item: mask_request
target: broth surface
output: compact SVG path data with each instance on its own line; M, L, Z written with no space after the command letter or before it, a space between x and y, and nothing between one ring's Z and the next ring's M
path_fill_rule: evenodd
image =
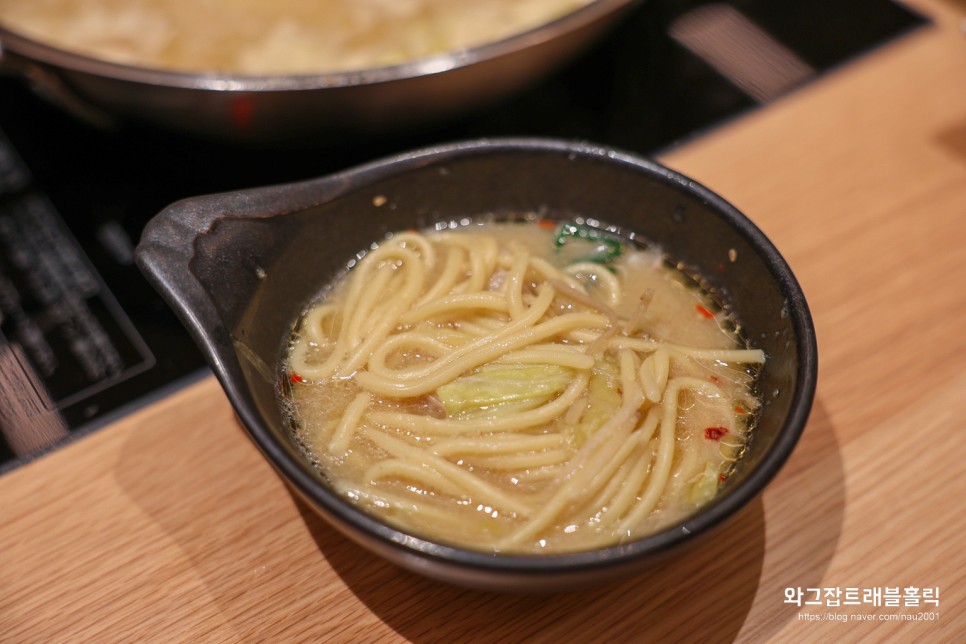
M692 280L671 267L657 251L646 250L584 223L479 224L450 231L396 234L363 257L299 323L285 370L292 384L285 403L292 411L297 438L335 487L362 507L415 534L478 550L520 553L556 553L584 550L643 536L684 519L713 498L744 449L758 405L753 376L765 356L742 343L729 319Z

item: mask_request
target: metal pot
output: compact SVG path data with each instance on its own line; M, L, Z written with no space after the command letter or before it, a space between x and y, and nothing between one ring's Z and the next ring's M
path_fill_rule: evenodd
M518 91L572 59L601 36L638 0L597 0L575 12L524 33L484 46L396 66L344 72L303 75L254 76L176 72L113 63L57 49L0 27L0 70L23 76L42 95L89 122L107 127L126 122L140 122L207 138L246 143L293 144L324 141L328 138L397 131L450 118L489 105Z

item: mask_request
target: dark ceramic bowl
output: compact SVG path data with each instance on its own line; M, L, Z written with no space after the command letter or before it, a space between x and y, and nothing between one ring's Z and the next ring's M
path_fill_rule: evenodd
M139 267L179 315L205 355L253 440L284 479L322 516L355 541L403 567L446 581L480 588L531 591L570 588L640 572L667 552L706 536L761 492L786 460L802 433L813 401L817 375L817 354L814 330L805 299L788 265L760 230L726 201L697 183L650 160L594 145L543 140L506 139L473 141L423 149L311 181L187 199L168 207L147 225L136 254ZM693 517L650 537L599 550L554 556L493 555L446 545L385 525L337 495L291 440L288 421L278 403L281 361L293 323L326 282L345 269L348 261L387 233L487 213L538 211L548 218L593 217L659 243L670 256L704 277L714 294L734 312L750 341L769 357L759 379L764 404L749 449L717 498Z

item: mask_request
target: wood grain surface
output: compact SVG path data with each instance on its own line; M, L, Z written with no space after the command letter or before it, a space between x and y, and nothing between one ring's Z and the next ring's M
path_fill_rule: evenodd
M401 571L345 540L293 497L247 439L217 383L211 377L0 478L0 642L228 641L410 642L603 641L802 642L849 641L952 642L966 639L966 37L962 30L966 3L922 0L912 3L935 22L665 156L662 160L722 194L752 218L776 244L796 272L812 308L819 342L820 374L816 404L801 443L773 484L709 545L679 555L642 575L609 586L557 595L525 596L483 593L455 588ZM786 588L863 593L886 588L938 590L938 605L807 605L786 603Z

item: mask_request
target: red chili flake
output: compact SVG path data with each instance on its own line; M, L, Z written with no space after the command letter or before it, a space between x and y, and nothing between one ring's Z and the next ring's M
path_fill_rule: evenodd
M553 220L541 219L536 222L538 227L543 229L552 230L556 228L556 222Z
M721 482L725 482L728 478L728 476L722 473L723 474L719 474L719 481Z
M707 427L704 432L706 439L718 441L725 435L729 433L729 431L727 428L718 426L720 427Z
M706 318L713 318L714 314L702 305L698 304L695 308L697 312L701 315Z
M718 384L720 383L720 378L716 375L713 374L709 376L709 380L713 383Z
M746 414L747 410L740 405L735 405L733 408L735 412L736 413L740 415Z
M296 373L293 372L290 377L290 381L293 383L300 383L304 382L304 380L301 376Z

